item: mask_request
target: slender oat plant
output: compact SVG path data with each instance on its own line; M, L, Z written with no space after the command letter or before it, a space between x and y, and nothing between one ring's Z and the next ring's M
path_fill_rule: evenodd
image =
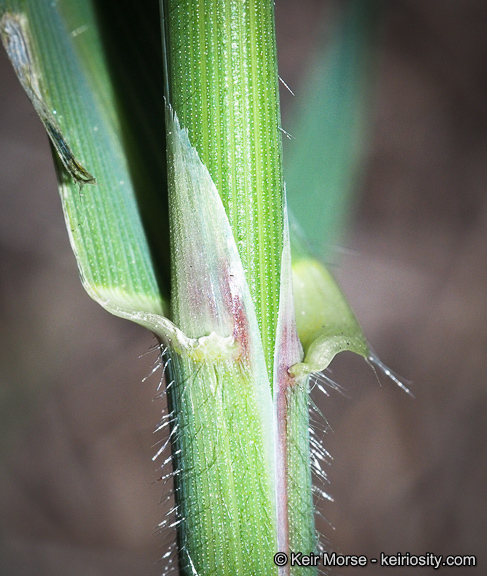
M169 410L159 427L168 427L171 457L167 457L175 502L172 525L177 527L177 564L181 575L256 576L312 574L315 569L293 566L281 560L295 550L307 554L318 551L314 522L312 470L321 475L319 441L309 433L309 376L324 370L338 351L351 350L378 365L348 304L322 264L310 254L289 223L284 186L273 0L166 0L142 3L86 0L0 0L0 32L7 54L51 141L67 228L87 293L109 311L149 328L158 337L163 351ZM350 141L360 133L365 3L355 3L329 63L328 76L342 73L341 115L349 122L340 143L340 165L334 174L334 195L352 188L348 174L357 156ZM314 189L331 188L317 166ZM290 188L308 177L290 169ZM321 199L308 201L308 212L319 214ZM290 203L302 218L303 203L291 197ZM316 124L329 126L326 111ZM319 83L311 93L323 91ZM320 150L312 144L314 158Z

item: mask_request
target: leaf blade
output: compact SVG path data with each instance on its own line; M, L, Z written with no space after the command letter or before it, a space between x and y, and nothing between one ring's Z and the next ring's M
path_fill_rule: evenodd
M168 314L169 310L157 280L147 239L142 223L133 179L124 153L120 134L111 109L106 114L100 100L95 96L86 71L73 43L73 37L63 18L61 7L66 11L75 6L72 2L38 3L30 0L1 3L3 28L2 40L8 45L11 40L5 25L12 22L21 23L17 28L30 50L30 68L21 70L18 62L12 61L18 76L26 75L31 88L29 96L37 109L48 113L41 117L51 137L58 138L55 157L62 203L71 244L77 260L83 285L92 298L108 309L136 309L159 314ZM76 163L96 178L96 185L81 187L74 170L66 171L67 160L75 159ZM85 12L85 26L96 36L98 29L92 4ZM107 86L106 94L111 94L110 79L106 66L99 65L96 72L100 84ZM98 54L98 62L103 62L103 54ZM49 127L50 118L55 118L55 123ZM69 150L63 159L62 149ZM94 45L101 49L101 41Z

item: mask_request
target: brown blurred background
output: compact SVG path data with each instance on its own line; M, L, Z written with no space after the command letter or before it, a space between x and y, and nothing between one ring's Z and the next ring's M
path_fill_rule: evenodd
M318 525L335 550L345 554L413 553L477 554L479 567L450 569L450 574L486 573L487 551L487 194L487 4L474 0L397 0L386 3L387 13L365 175L347 245L336 272L376 352L386 364L413 383L414 401L384 378L380 387L372 371L361 361L346 355L334 362L332 375L347 391L348 398L334 392L318 401L332 429L322 440L333 456L327 489L336 501L319 506L329 522ZM11 576L131 576L160 574L164 567L156 562L165 550L166 537L152 533L162 516L157 467L151 460L157 438L152 434L163 405L153 399L160 374L142 383L157 355L147 353L155 342L149 333L105 313L83 293L65 231L47 140L2 51L0 55L0 543L0 575ZM325 0L278 0L276 12L281 75L295 91L316 39L318 16L328 11ZM344 574L382 574L391 569L372 567L337 572ZM408 575L433 569L395 569L393 573ZM289 104L283 101L284 126Z

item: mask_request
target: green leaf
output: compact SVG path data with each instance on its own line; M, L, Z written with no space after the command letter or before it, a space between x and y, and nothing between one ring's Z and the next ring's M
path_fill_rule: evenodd
M298 91L294 106L288 115L287 129L292 135L292 140L284 139L284 170L290 211L306 233L306 237L315 252L322 257L328 257L331 247L339 241L349 214L360 168L366 149L365 138L369 121L371 87L374 56L373 45L378 13L377 4L368 0L352 0L342 5L342 10L321 33L320 43Z
M147 236L143 226L139 205L141 174L133 172L125 152L125 138L131 131L123 114L118 114L119 108L100 33L100 27L93 5L89 2L75 3L63 0L54 3L31 0L4 0L0 3L2 40L16 72L41 119L53 144L62 202L68 231L85 289L100 304L117 315L126 316L133 310L168 315L168 288L156 274ZM159 215L164 226L164 212Z

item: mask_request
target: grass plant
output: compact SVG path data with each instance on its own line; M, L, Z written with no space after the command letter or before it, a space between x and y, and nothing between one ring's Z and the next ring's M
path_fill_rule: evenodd
M284 184L273 1L269 0L166 0L143 3L85 0L0 0L0 32L7 54L51 141L67 228L86 292L110 312L148 327L159 339L164 360L169 411L159 425L170 428L165 476L173 482L175 506L170 524L177 527L177 558L181 575L256 576L312 574L314 569L276 565L275 553L318 552L314 521L312 470L321 475L319 444L309 436L309 376L325 370L337 352L349 349L376 363L353 312L321 261L312 255L289 222ZM310 116L325 130L342 117L338 168L316 171L313 196L307 205L318 214L332 193L334 209L342 214L358 152L354 144L363 128L361 105L365 83L363 73L367 45L368 3L351 2L339 27L333 49L326 48L328 67L317 76L333 78L340 90L320 104L321 82L313 88L316 101ZM303 162L299 153L290 169L291 196L303 178L296 166ZM331 116L322 112L343 99L347 102ZM319 150L315 131L310 145L315 159Z

